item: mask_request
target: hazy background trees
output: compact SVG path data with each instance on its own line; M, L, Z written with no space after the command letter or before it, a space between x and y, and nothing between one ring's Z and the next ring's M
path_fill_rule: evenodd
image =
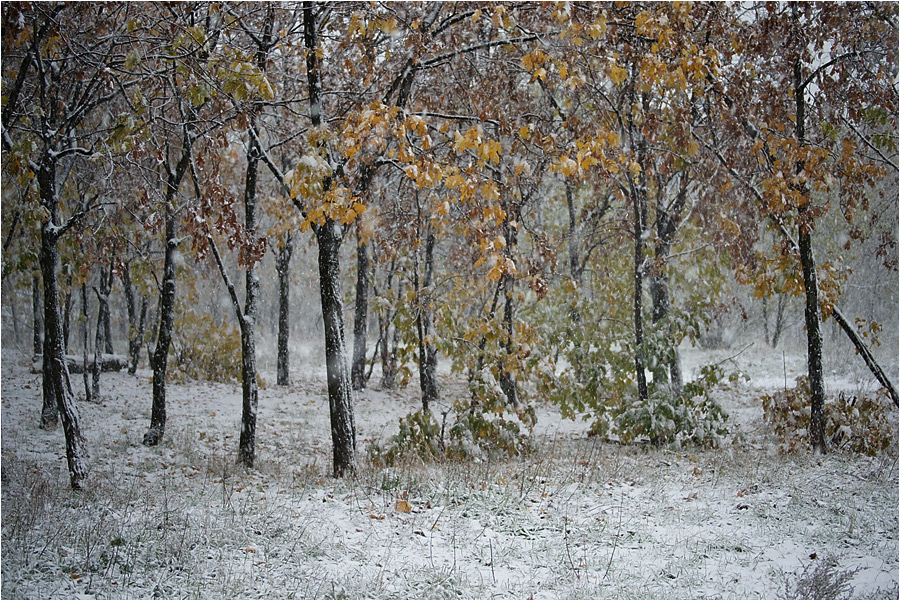
M690 346L746 345L758 338L775 348L802 344L808 359L814 447L826 450L822 418L830 356L852 353L897 403L897 104L896 7L881 5L570 4L198 3L173 5L3 4L3 285L4 339L43 359L45 428L63 418L74 487L83 485L85 451L63 356L76 351L96 361L90 394L101 395L100 352L128 354L131 372L146 366L153 374L152 418L143 442L156 445L166 432L165 389L170 377L241 378L244 398L240 445L243 464L253 466L259 384L269 374L288 386L291 367L318 354L329 384L335 475L354 472L353 392L376 384L388 388L419 380L424 432L492 438L528 425L532 400L547 397L568 413L590 413L596 434L666 440L713 436L721 415L710 392L721 373L683 374L679 354ZM439 365L461 374L469 385L465 398L444 398Z

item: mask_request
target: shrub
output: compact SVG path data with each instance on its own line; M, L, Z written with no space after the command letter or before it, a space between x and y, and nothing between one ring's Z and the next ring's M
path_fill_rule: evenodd
M848 599L853 598L853 587L850 583L855 575L859 572L859 568L852 570L840 570L838 559L832 555L829 555L817 563L805 566L800 574L795 573L796 579L783 574L784 582L784 599Z
M426 461L442 458L459 459L498 455L506 457L518 456L529 449L529 441L536 419L533 407L521 404L510 412L498 398L491 403L456 401L443 415L440 425L431 412L418 411L401 418L398 433L392 437L385 447L374 446L370 448L370 459L377 465L393 465L403 457L414 456Z
M223 320L219 325L207 314L188 309L179 313L175 320L172 353L173 363L171 373L173 381L183 381L187 379L195 379L218 382L228 382L239 381L241 374L241 339L239 330Z
M897 420L894 408L885 390L881 389L872 396L863 394L851 395L840 393L836 399L825 399L826 437L834 445L872 456L897 444ZM808 432L810 417L809 399L810 395L809 381L807 375L796 378L796 387L762 397L765 422L773 425L779 441L779 450L786 453L809 447Z
M681 444L687 442L702 446L717 446L728 433L726 424L728 415L711 396L711 392L725 377L723 371L715 366L704 366L700 377L684 386L681 395L674 397L661 388L656 389L647 401L643 402L635 396L618 403L610 404L600 407L588 435L617 438L625 443L648 439L653 444ZM730 375L729 380L734 381L738 376Z

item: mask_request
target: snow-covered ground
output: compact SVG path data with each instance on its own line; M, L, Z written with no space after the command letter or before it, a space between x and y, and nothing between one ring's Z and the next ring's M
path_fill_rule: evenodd
M882 457L777 455L770 430L762 422L760 392L778 389L804 371L802 356L774 354L755 347L735 356L738 351L686 353L687 374L701 361L726 361L753 379L722 393L719 400L731 415L741 440L717 450L673 450L608 444L584 436L588 424L561 419L552 407L539 407L536 452L512 461L415 465L379 469L365 462L366 445L396 433L397 419L419 407L415 386L393 393L368 390L356 400L361 469L356 481L336 481L329 476L331 456L323 366L298 366L291 388L268 387L260 392L257 469L246 471L235 466L240 415L240 386L202 383L169 386L168 429L162 446L150 449L139 444L150 419L150 375L104 374L101 404L78 403L93 462L89 491L69 491L62 433L39 430L41 378L31 372L30 358L5 351L2 366L2 598L260 598L473 598L705 598L780 598L844 580L854 597L898 597L898 472L896 448ZM860 386L854 379L834 374L829 389ZM453 389L450 375L444 374L445 391Z

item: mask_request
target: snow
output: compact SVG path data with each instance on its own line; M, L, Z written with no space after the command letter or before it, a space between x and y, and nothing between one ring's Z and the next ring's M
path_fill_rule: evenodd
M807 568L834 556L840 571L853 571L854 597L898 597L898 476L896 451L874 459L835 453L824 456L775 454L771 431L762 423L759 394L791 385L804 368L803 355L771 353L758 346L734 357L738 351L690 351L683 358L687 379L703 361L720 361L751 376L751 383L735 385L720 398L743 437L717 450L674 450L610 444L585 437L586 423L562 419L552 407L538 406L537 451L516 460L374 467L365 458L367 445L395 434L399 417L420 408L416 386L393 392L370 390L354 395L361 472L355 481L332 480L326 381L322 361L294 352L293 386L260 389L256 469L245 471L236 464L241 412L241 385L197 382L168 386L168 431L158 448L139 444L150 415L150 372L105 374L100 404L79 402L93 467L87 491L70 492L62 433L38 430L41 383L28 358L7 350L2 360L2 597L52 598L256 598L328 597L501 598L773 598L782 596ZM441 390L450 395L460 383L442 372ZM834 373L828 391L849 383Z

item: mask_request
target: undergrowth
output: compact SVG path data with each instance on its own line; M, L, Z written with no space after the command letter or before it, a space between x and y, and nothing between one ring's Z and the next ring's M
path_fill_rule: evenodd
M825 399L825 436L832 446L871 456L887 450L896 448L898 440L897 413L885 390L881 389L874 394L849 395L842 392L835 398ZM779 442L779 450L785 453L808 450L810 446L808 432L810 421L810 392L808 376L797 377L795 387L761 397L765 421L773 426Z

